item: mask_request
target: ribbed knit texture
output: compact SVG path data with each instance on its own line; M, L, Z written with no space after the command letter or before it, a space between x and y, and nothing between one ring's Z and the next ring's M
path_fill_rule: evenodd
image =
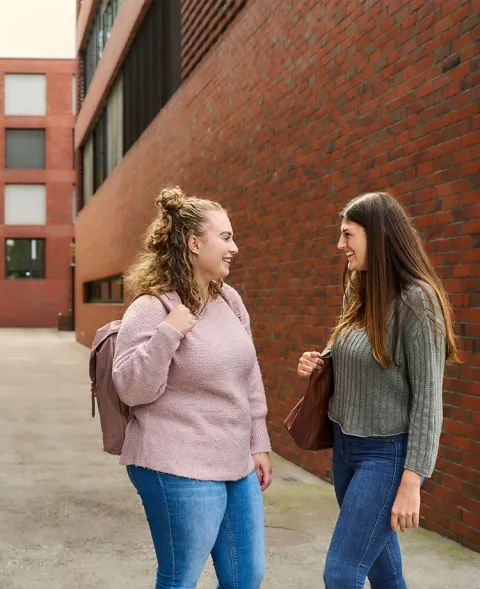
M185 336L164 322L167 312L159 300L151 296L140 297L127 309L118 335L113 366L113 378L120 398L128 405L134 407L134 419L128 424L120 464L140 466L170 474L202 480L233 481L248 475L255 468L251 454L271 450L265 421L267 410L264 388L251 336L249 316L238 293L225 284L225 290L241 316L241 321L221 296L209 302L200 315L194 328ZM181 301L175 292L167 295L176 305Z
M428 297L420 286L412 285L406 289L406 302L401 301L399 305L399 335L395 360L389 369L385 369L373 358L371 345L365 328L350 333L343 342L340 334L332 348L335 386L329 409L330 418L341 426L344 433L361 437L394 435L408 432L409 438L405 468L416 472L425 477L430 477L434 471L442 425L442 387L446 352L444 320L436 294L429 288L436 314L431 313ZM391 307L388 320L387 343L389 351L393 353L394 312Z

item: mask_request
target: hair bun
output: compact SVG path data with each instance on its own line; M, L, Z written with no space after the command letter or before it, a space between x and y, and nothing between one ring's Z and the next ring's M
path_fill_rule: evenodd
M175 212L179 210L183 205L187 197L185 193L177 186L170 186L163 189L160 194L157 198L155 202L156 206L168 212Z

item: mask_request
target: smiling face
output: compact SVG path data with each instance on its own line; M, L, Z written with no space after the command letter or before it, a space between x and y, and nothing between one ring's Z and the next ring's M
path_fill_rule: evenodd
M211 211L206 214L204 226L204 233L200 236L191 236L188 241L189 249L193 255L193 259L198 279L206 285L212 281L227 277L230 271L230 265L234 256L238 253L238 249L233 239L233 230L229 219L226 213L222 211Z
M343 216L341 228L341 236L337 246L345 255L348 261L348 267L350 271L359 271L366 270L367 250L367 238L365 230L362 226Z

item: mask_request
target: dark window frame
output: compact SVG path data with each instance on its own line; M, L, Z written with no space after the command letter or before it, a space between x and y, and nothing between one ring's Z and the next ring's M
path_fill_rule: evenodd
M46 238L25 238L27 237L18 238L8 237L4 239L5 259L5 279L12 280L46 280ZM31 272L33 275L36 271L38 274L38 269L35 264L31 261L29 267L27 263L23 268L16 268L12 269L12 264L8 257L9 249L8 241L26 241L30 242L34 241L43 243L42 252L43 259L38 263L41 265L40 276L30 275L32 276L20 276L12 275L9 273L15 271L20 272Z
M103 304L123 304L124 300L124 292L123 277L120 273L112 276L84 283L84 303ZM120 282L120 297L116 298L113 293L113 284Z

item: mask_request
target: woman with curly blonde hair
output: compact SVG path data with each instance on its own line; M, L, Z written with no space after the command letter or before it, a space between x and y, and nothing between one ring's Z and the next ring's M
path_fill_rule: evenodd
M136 297L126 312L117 338L113 369L113 377L120 398L133 409L133 417L127 427L121 460L142 500L158 560L156 589L190 589L195 588L207 558L211 554L218 578L218 589L256 589L260 587L265 568L263 506L261 493L271 483L270 444L266 426L267 409L264 389L250 330L249 316L238 293L223 282L238 251L229 219L224 209L214 201L187 196L177 187L164 189L156 200L157 214L145 235L143 252L126 277L126 286Z

